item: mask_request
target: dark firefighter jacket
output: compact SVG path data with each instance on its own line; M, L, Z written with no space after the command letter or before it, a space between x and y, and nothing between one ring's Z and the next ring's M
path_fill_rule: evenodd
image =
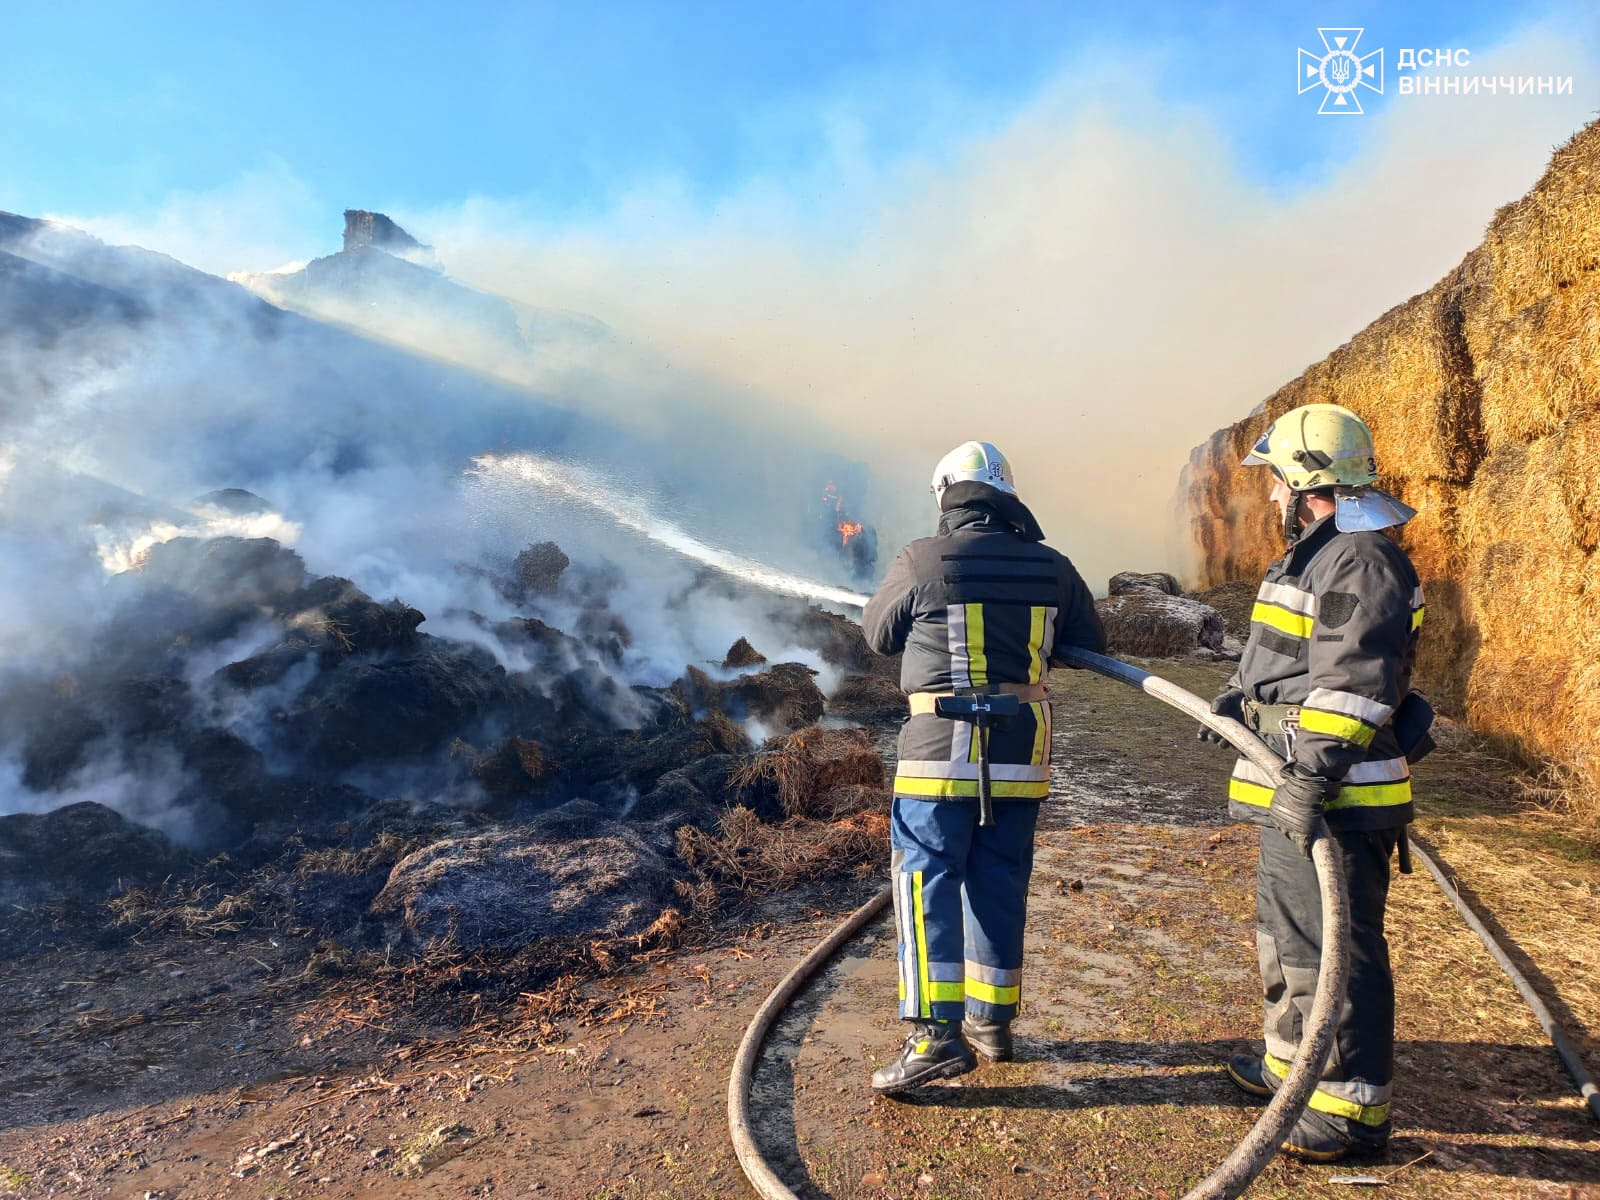
M1418 577L1404 550L1379 531L1340 533L1330 516L1312 524L1288 553L1269 568L1253 605L1250 635L1234 680L1250 699L1263 704L1299 706L1297 729L1290 720L1291 739L1275 728L1263 728L1280 751L1289 747L1294 760L1341 787L1327 805L1326 819L1333 830L1392 829L1410 822L1413 815L1409 769L1388 721L1408 692L1424 609ZM1229 787L1230 813L1237 818L1266 824L1274 780L1242 758L1236 762Z
M906 692L948 693L1000 684L1042 684L1053 650L1066 645L1104 652L1104 632L1087 586L1066 556L1042 544L1043 533L1023 503L981 484L957 483L945 489L938 536L917 540L900 552L864 612L863 627L868 642L881 654L903 653L901 685ZM928 799L977 797L977 751L972 724L919 713L901 727L895 796ZM991 793L996 799L1043 799L1048 795L1051 742L1050 704L1043 701L1025 703L1019 716L995 725L990 735Z

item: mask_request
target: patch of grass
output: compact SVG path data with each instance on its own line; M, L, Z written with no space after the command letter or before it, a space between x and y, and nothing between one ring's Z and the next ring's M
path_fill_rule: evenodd
M23 1172L0 1162L0 1186L11 1190L20 1191L32 1183L32 1177Z

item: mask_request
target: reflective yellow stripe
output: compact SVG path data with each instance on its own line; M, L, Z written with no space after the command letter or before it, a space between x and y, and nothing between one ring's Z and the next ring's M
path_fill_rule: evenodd
M1328 810L1355 807L1371 807L1401 805L1412 801L1411 781L1405 780L1391 783L1342 786L1336 797L1329 801L1327 805Z
M1043 671L1043 660L1041 652L1043 643L1046 614L1047 610L1042 606L1032 606L1031 613L1030 638L1028 647L1029 657L1029 683L1040 683Z
M965 985L966 997L995 1005L1015 1005L1019 1003L1020 986L1004 986L989 984L968 975Z
M1235 778L1229 780L1228 799L1258 807L1270 807L1273 789Z
M1314 622L1312 617L1290 611L1272 604L1257 601L1253 606L1251 614L1251 622L1259 622L1294 636L1305 639L1310 638Z
M932 981L929 985L931 1002L963 1002L965 998L965 989L962 982Z
M896 775L894 783L895 793L913 796L976 798L978 794L978 781L912 777ZM1044 799L1049 795L1049 781L1013 781L993 780L989 791L994 798L1025 799Z
M1425 608L1419 608L1412 612L1410 628L1412 632L1418 631L1424 620Z
M922 892L923 872L917 870L912 876L913 920L918 956L920 1010L920 1015L925 1018L931 1017L930 990Z
M1046 745L1046 721L1044 709L1044 702L1032 702L1028 707L1032 710L1035 723L1035 735L1030 760L1030 765L1043 765L1045 761Z
M1357 718L1338 713L1303 707L1300 713L1300 726L1303 731L1326 734L1363 747L1369 746L1376 732L1374 727Z
M1410 802L1412 798L1410 781L1394 783L1344 786L1326 806L1328 810L1357 807L1374 807L1400 805ZM1273 789L1233 777L1229 782L1228 793L1229 799L1257 807L1270 807Z
M965 630L969 662L969 672L972 685L977 686L988 683L983 606L980 602L965 604Z
M1332 1095L1319 1088L1314 1091L1308 1102L1310 1108L1369 1126L1379 1126L1388 1120L1391 1106L1389 1101L1376 1105L1364 1105L1357 1102ZM1263 1062L1280 1080L1287 1076L1290 1065L1268 1053L1264 1055Z

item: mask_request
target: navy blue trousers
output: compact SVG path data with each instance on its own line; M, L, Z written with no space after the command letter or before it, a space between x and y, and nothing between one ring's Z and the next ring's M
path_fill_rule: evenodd
M1039 811L1038 801L996 800L994 826L979 826L977 801L960 799L927 800L896 797L891 810L891 873L898 938L900 1016L904 1019L960 1020L965 1013L1001 1022L1013 1020L1019 1004L1027 889L1033 865L1034 837Z

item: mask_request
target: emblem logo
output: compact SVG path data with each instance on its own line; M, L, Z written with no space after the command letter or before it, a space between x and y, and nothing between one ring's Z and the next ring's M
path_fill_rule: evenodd
M1298 92L1302 94L1320 85L1326 92L1318 111L1320 115L1358 115L1364 113L1357 94L1360 88L1367 88L1379 94L1383 94L1383 51L1381 47L1365 55L1357 55L1356 50L1364 28L1318 28L1325 51L1320 55L1302 48L1298 50Z

